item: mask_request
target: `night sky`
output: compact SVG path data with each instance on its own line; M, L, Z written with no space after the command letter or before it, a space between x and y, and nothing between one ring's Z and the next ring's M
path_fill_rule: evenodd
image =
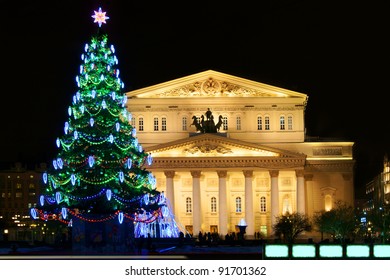
M390 152L389 91L387 83L389 79L389 19L383 2L375 1L306 1L271 0L265 1L148 1L114 0L99 1L83 0L31 1L0 1L2 21L0 49L1 53L1 108L0 112L1 128L0 162L20 161L28 163L50 162L56 155L55 139L63 133L63 124L68 118L67 109L77 88L75 78L78 73L84 46L97 31L97 24L93 23L93 11L101 7L110 18L102 28L108 35L109 43L114 45L119 62L120 76L125 84L125 92L208 70L213 70L304 93L309 96L306 114L306 127L308 136L333 137L355 142L356 176L356 185L359 189L381 171L384 154Z

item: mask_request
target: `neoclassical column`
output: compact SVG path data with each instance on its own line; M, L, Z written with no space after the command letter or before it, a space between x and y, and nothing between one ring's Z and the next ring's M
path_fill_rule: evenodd
M269 173L271 177L271 227L275 224L276 218L279 214L279 193L278 182L279 170L270 170Z
M252 183L253 171L251 170L244 170L243 173L245 177L245 220L247 224L246 233L249 236L254 236L254 226L253 195L253 188Z
M297 212L302 214L306 214L306 206L305 187L304 170L299 169L299 170L294 171L296 172L297 181L296 196L297 201L296 202L297 208Z
M174 192L174 183L173 179L175 175L175 171L171 170L165 170L164 173L166 177L166 189L165 196L167 199L171 207L171 209L175 214Z
M218 170L217 172L219 179L219 195L218 204L219 224L219 228L218 230L220 235L225 236L228 232L228 220L227 199L227 194L226 185L227 171L225 170Z
M193 201L193 214L192 212L193 220L193 233L196 237L198 234L200 230L201 232L201 218L202 214L201 209L201 202L200 185L200 181L201 171L195 170L191 172L193 183L192 189Z

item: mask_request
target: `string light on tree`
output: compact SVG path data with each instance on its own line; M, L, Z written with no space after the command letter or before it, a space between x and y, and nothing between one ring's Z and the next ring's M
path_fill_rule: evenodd
M131 124L131 113L126 110L127 96L122 90L124 84L119 75L118 61L114 46L110 45L106 34L99 32L82 48L81 65L77 69L76 84L77 88L68 108L68 118L65 123L63 135L55 138L55 144L58 151L49 169L43 173L44 190L39 200L39 206L30 210L32 219L59 220L70 225L77 219L91 223L100 223L116 219L119 224L134 223L135 236L146 233L168 237L178 237L180 231L173 219L173 215L169 215L165 197L157 190L155 177L146 168L152 164L152 156L146 152L138 142L134 128ZM100 8L91 16L100 27L109 17Z

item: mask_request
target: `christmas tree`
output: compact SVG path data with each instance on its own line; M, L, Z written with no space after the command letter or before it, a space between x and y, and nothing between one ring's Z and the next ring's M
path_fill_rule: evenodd
M85 45L84 52L81 56L82 62L76 80L78 89L68 109L69 118L64 125L64 134L56 139L58 153L47 172L43 173L44 190L40 198L40 207L30 209L31 215L34 219L51 220L58 220L71 226L73 219L80 219L87 223L96 223L116 219L120 225L126 220L135 225L135 236L151 234L155 237L177 237L179 231L167 205L164 194L157 191L155 177L145 167L152 165L152 157L144 151L136 136L136 130L131 124L131 113L126 110L127 96L121 92L125 84L121 80L114 46L108 43L108 36L102 32L101 26L109 17L100 9L92 16L99 25L98 34L92 37L90 43Z

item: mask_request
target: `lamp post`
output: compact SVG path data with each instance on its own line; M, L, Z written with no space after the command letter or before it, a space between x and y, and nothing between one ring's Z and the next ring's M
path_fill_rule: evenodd
M238 225L236 226L238 227L240 232L239 233L240 239L243 240L244 240L244 234L246 233L246 229L247 225L244 219L241 219Z

